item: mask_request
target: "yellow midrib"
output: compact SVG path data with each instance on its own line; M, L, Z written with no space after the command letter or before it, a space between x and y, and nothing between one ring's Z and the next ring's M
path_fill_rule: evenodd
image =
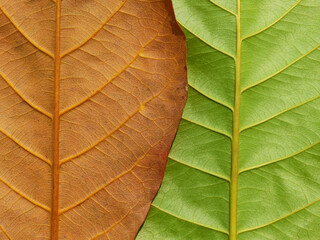
M239 157L239 142L240 132L239 128L240 122L240 110L241 90L240 85L241 73L241 46L242 42L241 35L241 17L240 13L241 9L241 0L237 0L236 28L236 47L235 70L235 92L234 101L233 122L232 145L231 173L230 192L230 209L229 236L229 240L237 240L237 210L238 188L238 179L239 171L238 167Z
M56 0L56 38L54 68L55 73L54 86L54 102L53 125L53 152L52 175L52 197L51 220L51 240L58 240L59 234L59 141L60 119L59 107L60 87L60 67L61 63L60 50L60 35L61 13L61 0Z

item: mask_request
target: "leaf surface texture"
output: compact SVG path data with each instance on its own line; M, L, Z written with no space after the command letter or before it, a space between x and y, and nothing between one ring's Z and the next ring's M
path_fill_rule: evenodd
M0 0L0 211L0 238L13 240L48 239L56 240L60 239L71 240L133 239L144 219L162 179L168 153L178 125L186 99L185 39L175 20L171 1L131 0L96 1L50 0Z
M189 97L178 132L169 156L170 158L163 183L157 196L153 202L149 215L137 238L139 240L217 239L222 240L267 240L271 239L296 240L319 239L320 209L320 178L318 173L320 168L320 77L320 2L312 0L264 0L260 1L250 0L227 1L211 0L175 0L174 5L178 21L187 36Z

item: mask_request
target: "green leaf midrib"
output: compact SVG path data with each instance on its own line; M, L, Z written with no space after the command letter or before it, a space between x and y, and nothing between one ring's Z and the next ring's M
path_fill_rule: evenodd
M238 195L239 167L239 149L240 127L240 112L241 90L241 49L242 45L241 32L241 0L237 0L236 28L236 47L235 70L235 85L234 102L233 123L232 121L233 128L232 135L231 170L230 192L229 223L229 240L237 240L238 233L237 226L237 217Z

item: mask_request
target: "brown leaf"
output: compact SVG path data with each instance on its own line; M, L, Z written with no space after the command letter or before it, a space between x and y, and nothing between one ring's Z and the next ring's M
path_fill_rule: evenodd
M133 239L143 221L162 179L169 150L179 122L186 99L185 42L184 37L174 18L171 0L0 0L0 165L0 238L18 240L44 239L93 240L118 240Z

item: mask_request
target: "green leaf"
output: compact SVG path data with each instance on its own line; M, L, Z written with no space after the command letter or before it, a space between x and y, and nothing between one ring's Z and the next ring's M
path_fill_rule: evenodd
M137 240L208 240L312 240L319 239L320 219L320 47L320 0L173 0L178 21L186 34L188 49L188 59L189 97L177 135L171 150L163 183L152 205L147 220L137 236Z

